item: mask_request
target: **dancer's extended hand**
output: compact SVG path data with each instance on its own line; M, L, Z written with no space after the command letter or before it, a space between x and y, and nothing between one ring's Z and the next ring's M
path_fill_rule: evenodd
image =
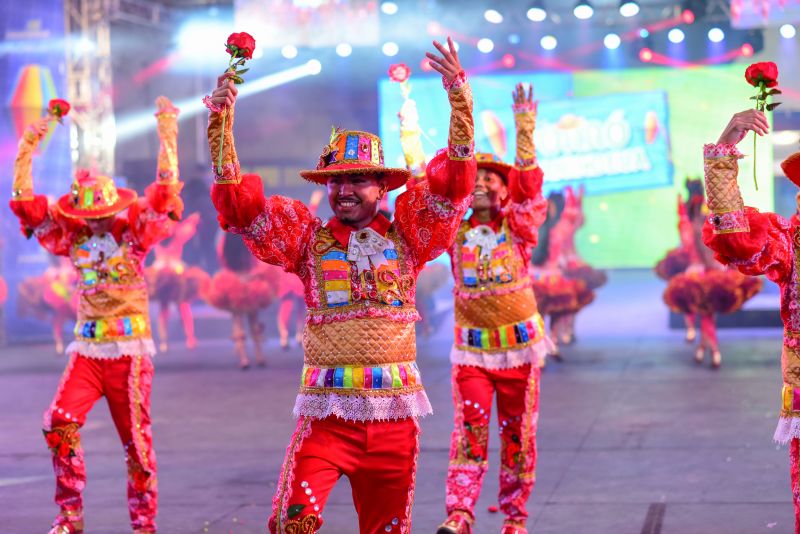
M238 90L230 77L234 73L227 72L218 77L218 85L211 95L211 102L216 105L222 107L234 107L238 93Z
M463 69L461 65L452 39L448 35L447 42L448 48L446 49L442 44L437 41L432 41L435 48L441 53L443 57L441 57L429 52L426 53L426 57L430 60L430 64L432 68L444 76L448 82L453 82Z
M518 83L512 93L512 97L515 105L519 106L527 104L533 106L534 112L538 106L538 102L533 99L534 94L533 89L533 84L528 84L528 90L526 94L524 83Z
M769 133L769 124L764 113L755 109L748 109L748 110L734 114L718 140L716 144L737 144L744 138L748 131L752 131L761 136L765 135Z

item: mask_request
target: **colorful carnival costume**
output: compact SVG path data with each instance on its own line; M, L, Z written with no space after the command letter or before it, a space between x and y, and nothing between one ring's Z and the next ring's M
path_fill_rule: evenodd
M19 283L18 290L17 310L20 316L31 316L44 321L49 317L52 325L52 331L56 352L61 355L64 351L63 329L66 322L76 319L79 300L77 290L78 275L69 257L50 256L54 260L53 265L47 268L43 274L29 277Z
M410 532L419 434L417 419L432 412L416 363L415 322L419 317L415 305L415 278L426 262L444 252L451 244L474 187L473 127L471 90L463 73L446 86L452 109L448 150L442 152L428 165L428 180L397 197L394 222L378 214L367 227L356 230L335 217L324 223L311 215L307 207L297 200L276 196L264 197L261 179L255 175L240 175L232 134L233 108L218 108L210 113L209 136L212 157L219 155L222 120L226 116L221 174L217 175L211 195L225 228L241 235L257 259L282 267L302 280L308 312L303 339L305 363L294 411L299 421L286 453L269 522L270 532L307 533L319 530L330 490L343 474L349 477L361 533ZM300 173L306 179L322 185L335 178L379 173L388 191L403 186L410 175L406 170L385 168L380 138L367 132L335 130L324 148L316 170Z
M691 233L683 237L687 240L686 252L690 263L685 272L672 276L664 293L664 300L672 311L700 319L700 338L694 359L701 364L708 350L711 354L712 367L717 368L721 365L721 356L716 329L715 315L721 313L732 313L741 308L744 303L760 291L763 282L759 279L745 276L733 270L726 270L720 263L714 259L711 251L703 245L701 235L707 212L700 180L687 182L690 195L686 209L687 217L690 224Z
M550 347L538 309L529 272L531 251L536 244L538 228L546 218L547 203L542 194L543 172L536 164L533 136L536 112L535 102L515 103L514 111L517 134L516 166L503 163L491 154L476 154L477 167L500 177L508 194L504 205L490 222L482 222L475 213L461 224L455 242L449 251L455 283L455 340L450 354L452 389L455 415L446 488L447 519L439 528L438 533L468 534L473 531L474 511L488 465L489 422L493 398L496 393L501 445L499 505L506 517L502 532L506 534L526 533L527 503L535 482L536 445L540 368Z
M167 351L169 334L168 327L171 304L175 304L178 308L186 340L186 346L191 349L197 346L191 303L199 298L206 292L210 278L208 274L197 266L187 266L182 259L184 245L193 238L196 233L200 217L199 213L194 213L176 225L172 237L154 246L155 260L146 271L148 286L151 298L159 303L158 330L161 351Z
M281 275L277 269L263 264L255 260L240 236L225 233L220 248L220 262L222 269L213 276L207 294L207 301L216 308L232 313L232 337L235 353L239 360L240 367L244 370L250 367L247 351L247 325L253 344L256 364L260 366L267 365L263 352L263 340L264 326L259 320L259 312L273 303L277 290L277 285Z
M156 460L152 445L150 396L153 368L150 357L156 352L151 336L143 262L148 250L167 235L183 209L179 194L182 184L177 178L176 160L166 166L160 161L156 182L148 187L144 199L137 200L136 191L116 187L112 178L78 170L70 191L51 206L44 195L34 195L30 166L32 153L49 128L49 119L43 119L28 128L21 139L15 169L11 208L19 218L25 235L35 235L43 247L53 254L70 257L79 275L78 291L79 301L75 339L66 349L70 359L51 405L44 415L44 438L51 451L56 480L55 500L61 509L51 532L57 534L83 532L83 509L82 492L87 481L79 431L85 422L87 414L99 397L105 396L124 448L128 470L128 501L133 532L148 533L156 531L157 489ZM161 96L156 114L159 124L169 123L168 131L175 136L178 110ZM89 224L110 227L108 233L93 233ZM115 216L127 208L127 216Z
M569 277L566 272L571 266L578 267L570 253L574 248L574 236L577 230L582 224L582 209L579 202L571 187L566 187L563 194L551 194L549 199L546 242L542 245L547 249L543 265L533 268L533 286L540 312L545 317L550 316L550 337L557 349L551 354L557 359L561 358L558 349L558 343L569 344L574 340L574 320L577 313L595 299L594 290L588 285L586 281L605 282L604 273L592 269L586 276Z
M745 206L737 183L738 161L742 156L734 144L709 144L704 147L705 167L705 182L710 212L703 230L703 242L713 250L718 261L733 266L746 275L764 275L781 287L781 315L784 325L783 347L781 357L781 365L783 382L780 418L773 438L780 443L790 442L791 482L795 514L795 532L800 534L800 306L800 219L800 195L798 199L798 212L789 220L773 213L761 213L757 209ZM782 163L783 171L793 183L800 186L800 153L795 153Z
M675 276L686 271L691 263L690 254L696 253L696 241L693 229L687 213L687 202L678 194L677 208L678 218L678 229L680 241L679 246L668 251L665 256L657 264L654 270L660 278L668 282ZM686 343L693 343L697 336L696 324L697 320L694 314L683 314L686 331ZM686 185L689 190L691 183L688 179ZM691 200L692 191L688 193Z

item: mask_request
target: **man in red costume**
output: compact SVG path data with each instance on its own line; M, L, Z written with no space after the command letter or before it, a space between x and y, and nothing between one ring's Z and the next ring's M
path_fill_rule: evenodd
M528 91L519 83L514 94L514 111L517 135L516 166L505 164L491 154L477 154L477 179L473 197L471 217L462 223L450 252L455 283L455 342L451 352L455 428L452 435L446 491L447 520L438 528L439 534L470 534L475 519L474 510L487 468L489 425L492 401L496 393L501 443L499 505L506 517L502 534L521 534L526 532L526 504L535 483L536 439L540 369L549 345L533 291L529 271L532 248L536 245L538 228L546 218L547 202L542 196L543 173L536 163L533 139L536 110L532 86Z
M752 109L734 115L716 143L704 145L706 200L710 211L703 231L703 242L713 250L718 261L734 266L741 272L748 275L765 275L781 287L781 315L784 325L783 345L781 359L783 384L780 419L773 439L781 443L790 442L791 482L795 514L795 533L800 534L800 307L797 303L800 299L800 217L797 212L789 221L774 213L761 213L757 209L745 206L737 183L738 159L743 157L736 146L750 130L762 136L769 132L769 124L763 112ZM787 177L796 185L800 186L800 151L782 162L782 167Z
M334 217L324 224L299 201L277 196L264 197L261 179L255 175L241 175L233 141L232 128L236 89L223 75L210 100L209 141L213 159L222 151L221 173L217 174L211 196L226 230L241 234L255 256L297 275L303 283L308 311L303 339L305 362L294 412L298 419L280 475L269 525L270 532L309 533L319 529L330 490L343 474L349 477L361 533L410 532L419 432L417 418L432 412L416 365L415 322L419 317L415 305L415 278L426 262L446 251L469 204L475 177L471 91L450 39L447 47L433 43L443 56L430 55L435 69L441 73L452 109L448 145L428 166L428 180L398 196L393 223L377 212L384 194L405 184L410 175L405 169L385 168L380 138L367 132L335 130L323 150L316 169L300 173L308 181L325 185Z
M51 205L44 195L34 195L31 171L31 155L48 130L51 119L45 118L30 126L24 133L15 165L14 185L10 207L19 219L24 233L35 236L51 254L70 257L79 275L78 289L79 297L76 338L66 349L70 359L50 407L44 414L44 436L50 449L56 478L56 503L61 507L50 534L71 534L83 532L83 509L82 492L87 481L79 431L94 403L105 395L124 448L128 471L128 501L132 528L135 533L152 533L156 531L157 491L156 460L152 444L150 397L153 369L150 357L155 353L150 326L147 289L144 277L144 260L149 249L168 234L182 211L176 147L178 110L164 97L159 97L157 116L161 146L156 182L147 188L145 198L137 200L136 191L116 187L112 178L78 170L70 192ZM117 215L127 209L127 216Z

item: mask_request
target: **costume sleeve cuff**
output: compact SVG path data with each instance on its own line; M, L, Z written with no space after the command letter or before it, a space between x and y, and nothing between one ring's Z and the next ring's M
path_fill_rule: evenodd
M458 74L453 80L448 80L443 75L442 80L444 89L449 92L453 90L461 89L467 82L466 73L462 70Z
M223 108L222 106L219 106L213 103L210 95L206 95L202 100L203 103L209 111L214 113L218 113L222 112Z
M704 145L704 158L711 159L733 156L737 158L741 158L745 156L740 152L735 144L716 144L710 143Z

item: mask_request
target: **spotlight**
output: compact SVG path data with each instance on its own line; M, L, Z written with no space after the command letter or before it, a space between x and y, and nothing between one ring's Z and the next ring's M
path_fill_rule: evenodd
M534 2L528 10L526 15L531 21L536 22L541 22L546 19L547 15L543 2L541 0Z
M653 57L653 51L648 48L642 48L639 52L639 57L642 62L648 62L652 61Z
M320 73L322 69L321 61L314 59L308 61L305 65L309 74L316 75Z
M341 43L336 46L335 52L341 57L349 57L352 53L352 46L347 43Z
M754 51L753 47L750 43L745 43L740 47L740 51L743 57L750 57L753 55Z
M494 48L494 44L492 40L487 38L483 38L478 41L477 46L478 50L483 53L490 53Z
M603 41L606 48L610 50L614 50L618 48L621 44L621 40L620 36L614 33L610 33L605 36Z
M646 28L642 28L639 30L639 34L640 38L644 39L649 37L650 36L650 32Z
M220 47L215 43L224 42L227 38L226 33L226 28L214 21L206 19L192 19L182 25L178 31L176 40L179 52L193 59L206 58L210 55L218 51Z
M518 45L521 41L519 34L513 33L508 36L508 42L513 45Z
M489 9L484 12L484 17L486 21L494 24L499 24L503 22L503 15L495 9Z
M381 10L384 14L389 15L393 15L397 13L399 8L395 2L390 1L386 1L381 4Z
M675 44L678 44L684 41L685 36L684 32L678 28L672 28L668 33L668 37L669 41Z
M298 50L295 46L291 45L285 45L281 50L281 55L287 59L292 59L298 56Z
M501 61L502 65L506 68L510 69L514 67L516 62L515 56L511 54L506 54L502 57Z
M789 24L785 24L780 27L780 33L783 38L790 39L796 36L796 29L793 25Z
M382 52L387 56L392 57L398 54L399 50L399 46L394 42L389 41L383 44L382 48Z
M711 42L718 43L725 39L725 35L723 30L716 27L714 27L709 30L707 34L708 38Z
M631 0L620 0L619 10L620 14L624 17L632 17L638 14L640 10L640 7L637 1Z
M540 46L545 50L554 50L557 46L557 40L554 36L550 35L544 35L540 40Z
M690 9L684 9L681 14L681 20L686 24L690 24L694 23L695 20L695 16L694 12Z
M594 14L594 10L588 0L579 0L573 9L573 13L576 18L583 20L591 18Z

